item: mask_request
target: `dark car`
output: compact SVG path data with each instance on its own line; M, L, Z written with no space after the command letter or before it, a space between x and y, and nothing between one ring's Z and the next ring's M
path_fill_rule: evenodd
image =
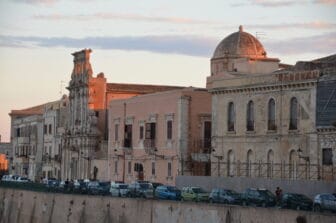
M74 193L84 194L87 194L88 192L88 182L86 182L83 180L76 180L74 183L74 189L73 187Z
M60 192L60 186L59 188L60 181L56 180L48 180L46 184L47 190L47 191L52 192Z
M321 212L326 211L324 210L329 211L336 212L336 198L333 194L323 193L324 194L319 194L315 196L313 205L314 211Z
M304 195L295 193L285 193L282 197L280 201L280 207L282 208L286 208L300 210L312 210L313 205L313 201L311 199Z
M177 200L181 200L181 191L175 187L171 186L158 186L155 191L155 197L159 199Z
M111 186L110 182L99 182L99 194L102 195L109 195L110 193L110 186Z
M158 186L163 186L163 184L158 182L149 182L152 184L154 191L155 191Z
M154 196L154 192L153 187L151 183L142 183L137 182L130 184L128 187L129 191L128 189L127 197L136 197L149 198L153 198Z
M100 193L99 182L97 181L90 181L87 186L88 194L95 195L99 195Z
M231 204L235 204L239 205L242 204L242 199L240 194L235 191L227 189L218 188L214 188L216 189L213 189L209 196L209 202L212 203L220 203Z
M267 207L271 207L276 205L276 196L269 191L270 190L262 189L249 188L245 190L245 191L242 195L242 201L243 205L249 205Z

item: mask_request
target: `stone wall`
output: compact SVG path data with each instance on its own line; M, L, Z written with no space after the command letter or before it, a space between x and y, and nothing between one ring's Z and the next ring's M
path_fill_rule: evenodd
M130 223L142 222L149 223L166 223L177 222L182 223L209 222L214 223L218 222L231 223L238 222L242 223L249 222L267 223L290 222L297 222L298 217L304 218L306 223L320 222L327 223L331 223L336 221L336 215L326 214L318 214L311 212L307 212L287 210L281 210L273 208L266 209L262 208L218 205L213 205L202 203L196 203L134 199L128 199L96 196L74 195L58 194L35 192L0 188L0 223L19 222L41 222L45 223L72 222L86 223L87 222L107 222Z
M280 187L283 191L283 193L290 192L304 194L313 199L315 195L319 193L336 193L336 181L328 181L298 180L284 180L278 179L256 178L234 177L222 177L190 176L178 176L176 179L176 185L179 189L185 186L202 186L205 190L210 191L214 188L221 188L232 189L238 192L243 192L247 188L265 188L269 190L274 193L276 189L276 187Z

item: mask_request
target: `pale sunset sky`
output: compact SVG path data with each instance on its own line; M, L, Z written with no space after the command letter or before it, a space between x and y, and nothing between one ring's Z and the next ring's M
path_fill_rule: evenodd
M294 64L299 60L310 60L336 53L336 0L180 0L36 0L0 0L0 132L3 141L10 141L10 118L8 114L12 109L22 109L60 99L62 94L68 93L65 87L69 83L73 62L71 53L86 48L92 48L91 63L95 74L103 71L108 82L156 84L205 87L206 76L210 73L210 59L217 44L228 35L238 30L239 25L243 25L245 31L257 36L264 46L269 57L277 57L284 63Z

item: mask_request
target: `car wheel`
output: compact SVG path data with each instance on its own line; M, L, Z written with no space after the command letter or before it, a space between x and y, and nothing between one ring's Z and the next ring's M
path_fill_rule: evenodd
M213 199L210 198L209 201L209 203L213 203Z
M243 201L242 204L243 206L247 206L249 204L245 201Z
M301 210L301 208L299 204L296 208L296 210Z
M182 197L181 200L183 202L186 200Z

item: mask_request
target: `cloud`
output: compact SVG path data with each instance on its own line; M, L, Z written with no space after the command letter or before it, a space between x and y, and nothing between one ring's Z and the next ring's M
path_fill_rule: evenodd
M292 0L250 0L250 3L253 5L257 5L265 7L272 7L287 6L295 4L299 3L298 2L297 0L296 1Z
M177 24L220 24L220 22L207 20L202 20L189 18L177 17L168 17L154 16L150 16L138 14L131 14L111 13L96 13L92 14L72 15L57 14L43 15L37 15L33 16L34 19L45 20L73 20L82 21L98 19L115 20L115 19L126 20L136 21L151 22L161 22Z
M14 0L15 2L22 3L37 5L51 5L57 2L59 2L59 0Z
M45 47L50 48L54 47L77 48L77 49L86 48L113 50L140 51L144 51L167 54L176 54L194 56L205 57L210 58L216 46L221 41L210 37L190 36L131 36L109 37L92 37L80 38L58 37L44 38L46 37L32 37L6 36L0 35L0 47ZM325 54L326 55L335 53L336 45L336 32L333 32L321 35L297 38L280 41L263 41L265 48L270 55L274 54L289 55L309 53Z
M321 21L311 21L313 22L299 23L291 23L271 24L257 24L245 25L250 28L263 29L287 29L291 28L300 29L298 28L305 29L335 29L336 27L336 23L333 23Z
M328 55L329 54L335 54L336 44L336 32L332 32L326 34L314 36L297 38L281 41L265 41L264 44L265 47L268 52L276 53L284 55L302 54L307 53L316 53Z
M336 0L314 0L314 3L321 4L332 5L336 5Z
M77 38L61 37L53 37L49 38L39 37L0 36L0 46L5 47L33 47L37 46L42 47L58 47L81 48L94 48L110 50L116 49L118 50L145 51L168 54L176 54L206 57L210 57L212 51L218 42L218 40L210 38L194 36L135 36L107 37L90 37L75 39Z

